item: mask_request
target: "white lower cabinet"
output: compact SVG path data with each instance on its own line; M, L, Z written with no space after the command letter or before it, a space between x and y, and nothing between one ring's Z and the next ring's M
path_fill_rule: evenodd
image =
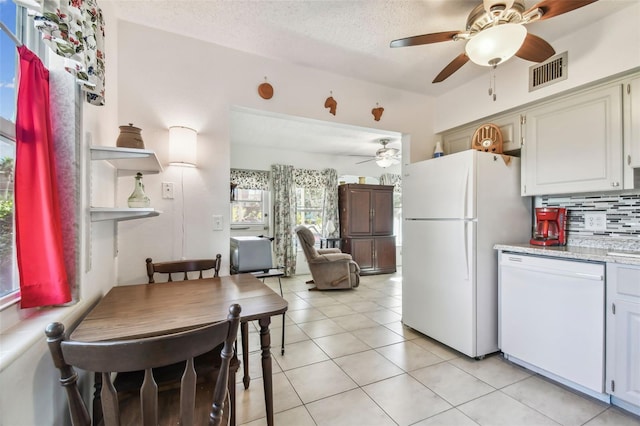
M612 395L613 403L640 415L640 266L629 265L614 263L607 263L607 328L606 355L607 359L606 372L606 391Z

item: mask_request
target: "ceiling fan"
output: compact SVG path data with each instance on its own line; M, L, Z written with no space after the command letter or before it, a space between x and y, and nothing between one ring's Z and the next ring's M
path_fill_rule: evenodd
M553 47L543 39L527 32L525 24L554 17L593 3L598 0L542 0L528 10L525 10L524 0L485 0L475 8L468 15L465 31L449 31L433 33L393 40L390 45L392 48L436 43L447 41L466 41L465 50L446 66L434 79L433 83L442 82L459 69L470 60L479 65L494 67L514 56L533 62L542 62L555 54Z
M361 161L355 164L359 164L371 161L376 161L377 165L384 168L388 167L395 164L399 164L400 152L399 150L395 148L390 148L386 146L392 141L389 139L380 139L379 142L383 147L378 149L373 157L367 160Z

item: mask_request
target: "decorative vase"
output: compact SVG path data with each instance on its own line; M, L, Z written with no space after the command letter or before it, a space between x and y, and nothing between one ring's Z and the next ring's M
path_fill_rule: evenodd
M128 199L128 206L131 208L150 207L150 201L149 197L145 194L144 190L144 186L142 182L142 173L138 172L135 177L135 185L134 190Z
M120 126L120 134L117 139L116 144L117 147L131 148L140 149L144 149L144 143L141 134L141 129L132 125L130 122L128 126Z

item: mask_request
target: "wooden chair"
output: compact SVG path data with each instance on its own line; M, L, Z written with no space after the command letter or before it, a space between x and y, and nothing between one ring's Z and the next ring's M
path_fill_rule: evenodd
M143 425L148 426L161 424L202 425L220 425L226 411L224 405L230 362L237 333L241 308L236 304L230 306L227 320L195 329L172 334L121 341L94 342L90 343L65 340L63 324L55 322L48 325L45 332L53 361L61 374L60 384L66 389L72 424L87 426L91 424L89 412L81 396L77 383L78 376L73 367L100 373L102 382L101 401L104 424L108 426L115 425ZM198 355L209 352L221 344L219 373L214 387L197 386L194 358ZM111 373L127 371L144 370L144 378L139 397L120 401L111 379ZM182 361L185 366L180 388L158 392L158 384L151 369L174 364Z
M199 279L203 279L203 271L214 269L214 277L218 277L221 263L221 255L217 254L215 259L203 259L193 260L173 261L154 263L151 258L146 258L146 264L148 279L148 283L155 283L154 276L155 273L159 273L168 274L168 282L173 282L172 274L183 274L180 280L189 280L188 272L199 272Z

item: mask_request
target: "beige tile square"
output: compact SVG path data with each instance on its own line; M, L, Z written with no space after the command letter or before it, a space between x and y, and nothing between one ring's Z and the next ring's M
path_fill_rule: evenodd
M379 426L395 426L396 424L383 410L360 389L355 389L321 400L306 405L313 418L319 426L352 426L356 425Z
M454 408L426 419L414 424L413 426L475 426L479 425L456 408Z
M304 309L309 309L314 308L308 302L294 294L290 293L289 294L285 293L285 298L288 303L288 312Z
M552 425L557 426L558 424L551 419L499 391L491 393L457 407L462 412L476 422L482 425L527 426L537 426Z
M385 346L377 349L378 352L407 372L442 362L443 360L434 354L409 341L404 341L398 343Z
M324 297L319 297L307 299L307 302L315 308L317 308L334 305L339 304L341 303L332 297L326 296L322 296Z
M409 340L414 339L421 337L421 335L413 330L409 327L405 326L401 321L396 321L388 324L384 324L385 327Z
M584 424L586 426L640 426L640 418L624 411L616 407L611 407L590 421Z
M309 336L304 333L300 327L294 324L287 324L285 327L285 349L287 344L292 343L301 342L299 341L309 340ZM280 346L282 336L282 332L281 328L271 328L272 351L274 347L279 348Z
M335 358L359 352L362 352L371 349L368 345L360 340L350 333L343 333L339 334L322 337L314 339L314 342L332 358Z
M349 306L342 304L335 304L337 305L332 305L320 307L317 309L329 318L339 317L356 313Z
M388 308L397 307L402 305L402 302L401 297L397 297L388 295L385 294L384 296L373 301L379 305L383 307Z
M324 320L312 321L299 324L299 326L305 334L312 338L316 338L334 334L342 333L346 331L333 320L331 319L322 319Z
M382 310L366 312L365 311L364 315L370 318L377 323L382 325L391 323L396 322L401 320L401 316L387 309L380 309Z
M266 416L266 411L264 395L264 385L261 378L251 382L249 389L245 390L242 383L236 384L236 410L237 424L241 424L256 420ZM296 407L301 406L302 402L291 384L283 373L278 373L272 375L273 387L274 413L284 411Z
M527 370L504 361L500 355L494 355L481 360L477 360L467 357L462 357L449 361L454 365L475 376L481 380L498 389L519 381L531 375Z
M364 328L369 328L375 325L375 324L372 320L361 313L357 313L355 314L343 316L335 320L340 326L346 330L351 331Z
M415 331L413 332L420 335L411 341L435 354L441 358L446 360L450 360L461 357L465 356L465 355L449 347L434 340Z
M285 315L297 324L301 324L306 322L319 320L328 318L324 314L315 308L309 309L303 309L292 311L287 311Z
M248 363L249 369L249 376L251 380L257 379L262 377L262 361L261 352L254 352L249 354L249 359ZM243 381L244 373L244 366L242 363L242 357L239 357L241 364L236 374L236 383L239 383ZM282 372L281 368L273 356L272 357L272 373L274 374Z
M363 329L353 330L352 333L357 337L372 347L375 348L404 341L404 338L383 326L372 327Z
M283 370L287 370L327 360L328 356L311 340L304 341L285 345L285 354L281 355L279 351L276 352L272 352L272 356L278 363Z
M381 306L376 303L372 301L366 300L361 300L349 304L349 306L353 311L358 312L368 312L380 310Z
M363 387L363 389L394 421L400 425L409 425L421 420L427 418L451 408L451 405L413 378L407 374L403 374L378 382Z
M334 362L348 374L358 385L362 386L385 379L395 376L403 374L403 370L378 353L374 350L370 350L334 359Z
M608 408L609 405L574 393L539 377L533 376L501 389L504 393L560 423L568 426L581 425L604 411Z
M279 426L315 426L316 424L307 410L303 405L295 408L277 413L274 414L274 423ZM262 418L240 426L267 426L266 416Z
M286 371L285 373L301 399L305 404L352 389L357 388L357 384L337 366L334 362L329 360Z
M478 397L494 391L495 389L473 376L446 362L413 371L411 375L434 392L451 404L455 406L469 401Z

